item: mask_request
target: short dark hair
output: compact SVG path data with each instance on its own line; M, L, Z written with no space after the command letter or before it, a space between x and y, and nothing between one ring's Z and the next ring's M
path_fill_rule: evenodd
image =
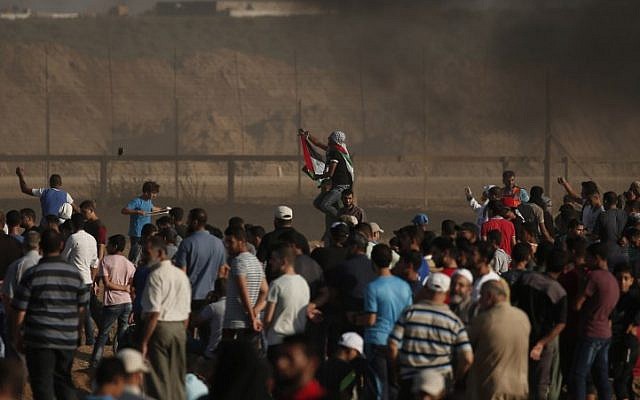
M62 179L60 175L56 174L52 174L49 179L49 183L50 187L60 187L62 184Z
M371 254L371 259L374 265L379 268L389 268L392 260L392 255L391 248L387 245L382 243L380 244L376 244L373 248Z
M596 182L592 181L585 181L581 183L582 190L586 196L588 196L594 194L599 194L599 190L597 185Z
M370 224L365 222L360 222L354 227L355 231L359 232L366 236L367 237L371 237L373 236L373 232Z
M563 272L565 267L569 262L569 255L566 251L561 249L555 248L549 253L546 265L546 271L554 273L559 273Z
M97 386L101 387L107 384L115 382L119 378L124 379L127 375L125 367L123 362L119 358L115 357L104 357L99 363L95 372L95 381Z
M58 216L54 215L48 215L44 217L45 222L48 224L52 224L60 225L60 221Z
M55 231L50 229L45 229L41 234L40 245L42 249L43 254L45 255L61 251L63 242L63 238L61 234Z
M10 227L20 226L21 219L20 212L16 210L11 210L7 212L6 217L6 224Z
M488 203L487 207L492 214L493 215L500 215L503 211L505 207L501 201L499 200L492 200Z
M189 220L194 221L199 225L197 226L204 226L206 225L208 216L205 210L201 208L195 208L190 210L189 215Z
M317 343L309 336L305 334L295 334L284 338L282 345L283 348L289 346L300 346L304 354L309 358L319 358L319 351Z
M244 227L245 223L244 219L238 216L233 216L235 217L231 217L228 221L228 226L231 227L233 226Z
M505 170L502 175L504 181L504 179L506 179L517 176L513 170Z
M150 236L158 232L158 230L157 226L151 223L147 223L142 227L141 232L141 237L145 238Z
M266 232L264 228L264 227L257 225L252 225L246 229L249 233L255 237L259 237L261 238L265 236Z
M205 226L205 230L206 230L212 235L220 239L223 239L224 237L223 233L220 229L209 224L206 224Z
M162 216L156 220L156 226L161 227L159 226L166 225L172 225L172 221L170 217L166 215L165 215L163 216Z
M167 253L167 244L164 239L158 236L153 236L147 239L147 245L152 249L159 249L163 251L165 253Z
M502 241L502 233L500 230L494 229L495 230L490 230L487 234L487 242L488 242L495 245L500 245Z
M158 236L159 236L167 242L167 244L176 244L177 234L175 230L171 228L163 228L158 232Z
M284 260L289 264L294 265L295 263L296 255L294 250L289 244L285 243L280 243L272 249L272 254L275 254Z
M364 237L361 233L357 232L356 232L349 236L347 240L346 245L348 247L354 247L360 250L365 250L367 247L368 243L368 239Z
M70 220L71 221L71 225L73 230L76 231L84 229L85 222L84 218L81 214L75 213L77 214L73 214Z
M414 271L418 271L421 266L423 261L423 257L421 253L417 251L410 251L404 252L400 255L400 260L402 263L409 264L413 267Z
M421 244L425 234L423 230L419 227L415 225L407 225L395 232L397 237L399 238L403 236L407 236L412 240L416 240L418 244Z
M245 230L240 227L236 227L230 226L224 231L224 235L232 237L240 241L242 241L246 242L247 240L247 235Z
M31 219L35 221L36 219L36 214L34 210L30 208L24 208L20 210L20 214L22 217L26 217Z
M126 244L126 239L123 235L119 234L115 234L117 235L109 236L107 244L109 245L116 249L118 252L122 252L125 250Z
M184 209L180 207L174 207L176 208L172 208L169 212L169 214L173 219L174 223L183 219L184 217Z
M628 273L633 277L635 278L635 276L633 268L630 263L626 262L627 261L623 261L616 264L613 269L616 276L620 275L623 273Z
M603 203L606 205L614 205L617 203L618 197L616 193L612 191L609 191L604 193L603 198Z
M88 209L92 211L96 211L96 202L92 200L84 200L84 201L80 203L80 209Z
M491 244L487 242L480 242L476 247L480 259L486 263L489 263L493 258L495 254L495 250Z
M607 259L609 254L608 249L606 244L601 242L597 242L599 243L594 243L588 246L587 251L587 253L595 257L605 260Z
M576 219L571 219L567 225L567 228L570 230L576 229L578 226L583 225L584 225L580 220Z
M345 197L349 195L353 195L354 194L352 189L348 188L344 190L343 190L341 194L341 197Z
M143 183L142 190L143 193L158 193L159 191L160 185L158 184L154 181L147 181Z
M532 253L531 246L527 243L521 242L516 244L513 248L511 256L513 261L517 263L522 262L528 260L532 256L531 251Z
M456 225L455 221L448 219L446 219L442 221L441 226L441 234L444 235L454 235L456 232Z

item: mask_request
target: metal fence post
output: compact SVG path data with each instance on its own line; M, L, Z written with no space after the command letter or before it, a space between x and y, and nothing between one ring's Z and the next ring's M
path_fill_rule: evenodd
M234 160L228 160L227 163L227 201L230 205L234 202L235 198L235 164Z

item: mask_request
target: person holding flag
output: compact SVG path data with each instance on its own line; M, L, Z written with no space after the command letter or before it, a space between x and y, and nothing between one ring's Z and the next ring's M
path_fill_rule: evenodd
M313 179L320 181L322 190L313 203L315 207L324 213L333 220L339 218L339 202L343 191L352 188L354 179L354 169L346 144L346 134L338 130L332 132L328 138L328 144L323 143L309 134L309 132L300 129L299 134L301 138L305 160L305 168ZM318 168L322 163L317 161L317 154L310 145L311 144L321 149L326 152L326 162L322 171Z

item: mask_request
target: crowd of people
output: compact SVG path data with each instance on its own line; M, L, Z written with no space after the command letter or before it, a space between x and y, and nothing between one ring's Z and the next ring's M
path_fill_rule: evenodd
M322 242L309 240L295 228L294 209L283 204L275 208L271 231L233 216L223 230L210 225L205 210L157 207L158 183L145 181L141 193L120 211L130 219L128 237L110 232L100 219L95 201L76 202L63 188L60 175L51 175L49 188L29 188L19 167L16 171L22 192L40 199L42 215L40 221L32 208L0 212L0 267L3 307L0 354L0 399L20 399L27 375L34 399L78 399L70 371L79 345L91 345L90 366L93 388L87 399L534 399L633 398L633 372L638 356L640 237L640 182L634 182L625 193L602 192L594 181L583 182L579 194L563 177L557 180L567 193L557 213L541 187L521 188L513 171L504 171L502 185L485 185L479 199L466 187L470 223L444 220L438 230L423 212L382 240L384 230L354 203L353 176L341 155L329 150L345 136L332 135L327 146L331 157L325 178L334 178L314 204L326 215L327 229ZM104 356L107 345L113 345L113 355Z

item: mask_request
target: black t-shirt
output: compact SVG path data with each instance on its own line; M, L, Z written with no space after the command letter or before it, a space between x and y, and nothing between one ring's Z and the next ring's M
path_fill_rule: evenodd
M349 362L335 358L331 358L323 363L318 370L317 374L317 378L320 384L327 390L328 398L341 400L344 399L351 399L352 392L357 382L356 375L354 368ZM341 386L343 386L343 390L339 390Z
M21 244L15 239L6 234L2 231L0 231L0 279L4 279L5 274L8 267L12 262L19 258L23 256L22 248Z
M176 231L179 236L183 239L187 237L188 233L188 229L187 225L182 224L180 225L176 225L175 228Z
M256 255L259 260L267 263L266 270L267 279L269 282L277 277L275 273L271 271L271 268L268 262L270 258L272 250L280 243L280 237L286 233L293 235L296 245L302 249L303 254L309 254L309 246L308 241L305 236L300 233L290 226L275 229L274 231L265 234L261 242Z
M303 254L296 257L294 268L296 273L302 276L308 284L310 289L310 299L312 300L316 298L319 290L326 285L324 279L324 274L319 264L314 259L307 255Z
M633 286L629 291L629 292L621 294L620 298L616 306L611 315L612 331L612 336L616 338L623 336L631 324L636 325L640 325L640 293L638 289Z
M364 294L366 286L375 279L377 278L377 274L370 259L364 255L360 254L351 257L337 267L331 275L327 275L327 281L329 286L336 287L339 291L341 298L341 304L345 311L363 311L364 303Z
M332 247L321 247L317 248L312 252L310 256L319 264L323 271L326 280L330 273L332 273L335 268L346 259L347 255L347 249L342 247Z
M332 177L332 184L337 186L338 185L346 185L351 186L353 183L351 174L349 172L345 159L341 153L334 149L329 149L327 152L327 166L331 163L337 163L336 168Z

